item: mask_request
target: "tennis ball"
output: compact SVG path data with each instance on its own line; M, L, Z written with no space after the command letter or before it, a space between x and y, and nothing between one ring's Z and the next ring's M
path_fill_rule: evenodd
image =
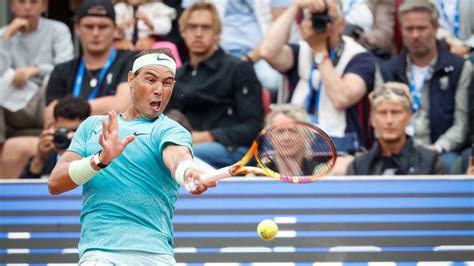
M257 227L257 232L261 239L268 241L273 240L276 236L278 232L278 228L277 224L273 221L268 219L265 219L260 222Z

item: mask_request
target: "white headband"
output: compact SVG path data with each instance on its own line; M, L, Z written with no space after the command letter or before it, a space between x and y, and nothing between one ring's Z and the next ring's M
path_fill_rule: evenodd
M176 63L172 58L165 54L160 53L156 53L154 54L148 54L141 56L134 61L133 65L132 72L135 73L142 68L147 66L158 65L166 67L170 69L173 73L175 76L176 71Z

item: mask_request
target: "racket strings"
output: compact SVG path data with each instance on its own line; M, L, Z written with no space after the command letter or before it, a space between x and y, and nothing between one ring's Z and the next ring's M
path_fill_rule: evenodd
M303 123L286 123L271 127L257 140L259 143L258 156L262 165L266 168L280 175L280 178L286 178L291 182L310 182L328 173L334 163L334 149L330 140L316 129Z

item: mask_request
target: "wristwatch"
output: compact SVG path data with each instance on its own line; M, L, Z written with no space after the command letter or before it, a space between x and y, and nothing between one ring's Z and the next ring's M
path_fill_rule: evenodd
M326 53L315 53L314 57L314 61L316 65L318 65L327 59L329 59L329 55Z
M107 167L108 165L109 164L104 164L100 162L99 156L101 152L100 150L97 154L95 154L93 158L94 162L98 168L99 167L101 169L103 169Z

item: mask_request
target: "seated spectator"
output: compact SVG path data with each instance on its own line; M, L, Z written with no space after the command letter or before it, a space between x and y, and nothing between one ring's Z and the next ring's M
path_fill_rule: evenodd
M348 1L342 1L344 15L347 25L343 33L352 37L377 56L384 57L389 57L391 54L394 47L393 41L395 18L395 6L392 0L368 0L364 1L358 0L352 0Z
M426 0L415 0L404 2L399 8L399 19L401 23L401 30L405 48L398 56L380 64L381 78L377 83L392 81L402 82L409 85L413 100L413 118L407 129L407 133L414 138L415 143L423 145L441 154L447 170L449 171L455 158L459 156L459 150L465 146L468 129L468 90L472 77L472 66L470 62L450 52L445 44L436 40L436 33L438 26L438 13L435 6Z
M183 113L190 121L192 128L193 147L194 155L209 163L214 167L222 167L233 163L241 158L247 151L252 141L260 131L263 121L262 90L251 64L226 54L218 45L222 25L215 6L209 3L196 3L183 12L179 22L180 30L189 52L190 60L177 71L175 88L167 110L177 109Z
M375 57L351 38L346 36L340 37L345 25L340 5L333 0L315 0L313 1L296 1L272 24L268 33L260 48L260 53L275 69L287 75L290 83L290 89L289 102L306 107L314 123L316 123L334 139L338 151L345 153L354 153L366 145L365 127L359 121L367 119L368 115L363 113L360 103L366 94L373 86L375 67ZM300 30L305 41L295 44L286 44L290 33L291 25L296 15L300 13L305 10L304 17L300 25ZM311 21L312 13L321 13L327 9L331 22L321 25L323 29L315 31Z
M84 99L73 97L65 97L67 98L60 99L54 109L54 123L51 128L44 129L39 137L36 153L29 160L20 176L21 179L28 178L41 178L41 176L50 174L59 158L67 149L74 133L84 119L85 120L90 114L90 105Z
M433 0L437 5L437 7L440 14L439 19L439 26L437 33L437 37L444 40L448 43L451 52L460 56L470 58L471 62L474 62L474 23L472 17L474 13L474 5L472 0Z
M70 31L64 23L41 17L42 13L47 10L48 0L11 0L11 9L15 17L9 24L0 29L0 54L2 58L0 62L1 76L9 67L15 71L12 82L13 87L21 90L30 80L39 87L26 107L14 112L0 106L0 141L2 145L8 137L29 135L37 136L43 127L43 117L45 82L55 65L73 59L73 46Z
M291 0L243 0L239 1L203 0L209 2L215 5L222 23L222 33L220 37L220 45L227 53L252 63L257 76L263 87L271 91L274 96L276 94L282 79L281 75L264 60L260 60L259 51L259 46L267 32L272 21L274 14L287 7L291 4ZM186 8L200 0L183 0L182 6Z
M113 109L119 112L124 110L128 106L130 91L127 81L127 75L131 67L133 52L113 49L113 37L116 29L114 8L110 0L86 0L81 5L75 17L75 30L80 40L82 49L82 56L57 66L52 73L47 88L46 97L47 109L45 115L45 126L52 122L52 111L58 99L71 95L88 100L91 107L91 114L95 115L104 114Z
M171 31L172 21L176 16L176 11L172 8L160 2L152 2L148 0L126 0L126 1L115 4L116 19L116 23L118 27L119 36L118 44L116 41L116 47L131 50L143 50L151 48L152 44L157 41L157 36L162 36L167 34Z
M415 175L444 174L445 170L441 160L436 152L414 144L412 138L405 134L405 128L410 122L412 115L412 98L408 88L404 83L390 82L374 90L369 96L371 104L371 121L376 134L378 137L377 141L371 149L366 153L355 158L348 168L347 175Z

